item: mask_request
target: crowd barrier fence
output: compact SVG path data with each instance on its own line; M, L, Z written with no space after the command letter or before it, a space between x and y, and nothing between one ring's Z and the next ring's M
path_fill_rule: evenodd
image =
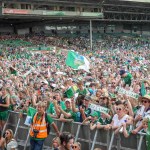
M58 127L61 132L65 131L70 132L75 136L75 141L76 141L80 142L82 146L82 150L93 150L97 147L102 149L103 150L146 150L146 138L145 134L140 133L136 135L131 134L130 138L125 138L122 134L116 135L111 131L106 131L98 129L92 131L90 130L88 125L82 125L81 123L71 122L62 122L57 119L54 120L54 121ZM14 135L17 141L19 146L19 150L29 150L30 146L29 139L29 135L30 127L29 127L25 125L24 124L26 118L26 114L25 113L21 119L19 117L19 113L11 111L10 110L9 115L9 116L3 130L3 134L5 130L9 128L13 130L14 131ZM56 135L53 129L52 127L49 135L47 139L45 140L43 150L51 150L52 140Z

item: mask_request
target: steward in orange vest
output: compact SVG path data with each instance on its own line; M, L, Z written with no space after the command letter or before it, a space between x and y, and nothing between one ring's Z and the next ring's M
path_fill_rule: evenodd
M33 122L31 126L30 135L31 137L43 139L47 137L47 126L45 117L45 113L41 116L38 115L38 113L36 113L33 118Z
M30 134L30 140L31 150L42 150L43 145L45 138L47 138L48 135L47 130L47 123L48 123L53 126L54 129L57 135L58 136L59 136L59 132L57 127L53 120L50 116L50 115L46 114L45 113L45 103L41 102L39 102L37 106L37 113L33 116L31 125ZM46 117L45 119L46 115L47 115L47 119L46 121Z

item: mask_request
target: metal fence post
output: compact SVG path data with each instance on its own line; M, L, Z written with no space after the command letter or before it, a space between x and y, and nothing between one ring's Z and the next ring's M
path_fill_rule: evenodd
M137 149L137 150L141 150L141 147L144 136L143 134L140 134L140 138L139 143Z
M19 117L16 128L14 135L15 138L20 124L20 119Z
M30 129L32 128L29 128L29 129L26 141L25 142L24 150L26 150L26 149L28 142L30 134Z
M7 126L10 115L10 112L9 112L7 120L3 128L2 135L4 134L6 127Z
M98 130L98 128L95 133L94 138L92 144L91 150L94 150L95 143L97 138Z
M89 150L90 150L91 146L91 130L89 128L89 139L88 137L89 143Z
M62 132L64 127L64 122L62 122L60 130L60 132Z
M121 138L119 133L117 136L117 150L120 150L121 146L120 142L121 144Z
M81 129L81 124L78 124L77 132L75 138L75 143L77 140L79 135L80 127Z
M108 129L107 134L107 150L109 148L110 138L110 131Z
M111 150L114 139L114 132L112 132L111 140L109 146L108 150Z

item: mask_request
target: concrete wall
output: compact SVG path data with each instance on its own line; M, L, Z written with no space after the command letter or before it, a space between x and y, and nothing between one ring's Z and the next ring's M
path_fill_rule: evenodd
M14 31L13 27L0 27L0 33L13 33Z
M18 29L17 32L18 35L22 35L29 34L29 28L25 28L23 29Z

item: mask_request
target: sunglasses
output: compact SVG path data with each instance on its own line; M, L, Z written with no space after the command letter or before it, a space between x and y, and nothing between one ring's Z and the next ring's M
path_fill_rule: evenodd
M116 101L116 99L111 99L111 101Z
M7 134L9 134L9 132L4 133Z
M116 108L117 111L121 111L123 109L121 108Z
M147 123L143 123L143 126L148 126L148 124Z
M140 101L143 103L149 103L149 101L145 101L147 100L143 101L145 100Z
M78 146L73 146L71 147L76 149L77 147Z

